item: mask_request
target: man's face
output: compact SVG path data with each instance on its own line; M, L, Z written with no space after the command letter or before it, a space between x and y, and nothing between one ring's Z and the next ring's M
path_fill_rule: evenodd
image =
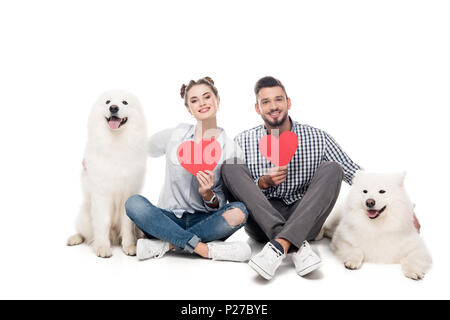
M255 105L255 109L258 114L262 117L265 123L271 127L278 127L284 123L288 118L288 111L291 107L291 102L281 87L277 86L275 87L269 87L263 88L259 91L257 99L258 103Z

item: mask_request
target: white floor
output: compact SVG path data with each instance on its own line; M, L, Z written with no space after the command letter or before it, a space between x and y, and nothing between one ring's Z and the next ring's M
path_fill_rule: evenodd
M316 241L313 246L321 255L324 265L321 269L303 278L295 273L293 263L288 255L278 271L275 278L268 282L260 277L245 263L211 261L183 253L170 253L159 259L139 261L134 257L125 256L119 247L113 249L114 257L107 259L97 258L86 244L71 248L64 245L66 234L61 230L52 243L43 243L27 234L21 234L20 252L14 252L14 247L9 247L3 254L0 278L0 298L5 299L196 299L384 299L430 299L449 298L448 287L449 282L439 258L435 255L436 265L423 281L413 281L403 277L399 265L381 265L367 264L357 271L346 270L329 249L329 240ZM241 230L228 240L248 240L245 231ZM250 241L254 253L261 249L261 245Z
M106 259L96 257L90 247L84 244L76 247L66 247L66 239L74 233L74 222L81 200L78 172L79 161L73 160L74 155L62 153L61 161L52 163L46 158L36 158L36 167L44 168L39 171L26 169L23 180L17 178L17 170L8 171L9 184L2 185L6 201L0 202L1 219L0 224L0 299L262 299L450 299L448 270L450 270L450 258L447 235L450 218L445 203L447 188L445 179L433 177L434 190L427 188L414 177L409 178L407 186L416 205L416 212L422 226L421 234L433 257L433 267L423 281L413 281L403 276L399 265L382 265L366 264L358 271L347 270L331 251L327 239L313 243L313 248L319 252L324 263L320 270L304 278L298 276L289 255L270 283L260 277L245 263L210 261L193 255L169 253L160 259L139 261L134 257L125 256L119 247L114 248L113 257ZM157 200L161 183L150 170L142 193L153 201ZM248 241L248 237L244 230L239 230L228 241ZM254 255L260 250L262 246L251 242ZM343 184L343 193L349 187ZM72 170L67 162L77 169ZM159 167L151 161L152 166Z

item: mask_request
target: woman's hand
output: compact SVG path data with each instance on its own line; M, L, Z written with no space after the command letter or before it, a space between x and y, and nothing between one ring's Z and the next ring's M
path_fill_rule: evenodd
M203 198L209 193L214 185L214 173L208 170L204 171L206 172L200 171L197 173L196 177L199 183L199 187L198 191Z

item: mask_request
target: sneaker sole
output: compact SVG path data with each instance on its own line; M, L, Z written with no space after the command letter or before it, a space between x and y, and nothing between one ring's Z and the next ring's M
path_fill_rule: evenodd
M248 263L250 267L254 270L261 276L267 280L271 280L273 277L273 275L268 274L268 273L255 263L251 260Z
M143 251L143 249L139 250L137 248L136 256L140 262L141 261L148 260L153 258L157 258L157 256L152 256L147 253L148 252Z
M141 261L147 260L152 258L150 255L149 257L147 253L147 255L143 253L138 251L137 253L136 251L136 256L140 262Z
M322 266L322 262L319 262L315 264L310 266L309 267L297 272L298 275L303 276L304 276L318 269Z

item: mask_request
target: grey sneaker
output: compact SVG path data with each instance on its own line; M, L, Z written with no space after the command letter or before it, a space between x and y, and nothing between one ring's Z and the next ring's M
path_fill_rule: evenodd
M220 260L240 262L248 261L251 256L251 249L249 245L245 242L231 242L215 241L207 243L209 251L208 255L210 259L216 260Z
M286 255L277 249L272 243L268 242L261 251L252 258L249 262L250 267L254 269L257 273L267 280L272 279L276 271L281 264Z
M170 244L164 241L155 239L138 239L136 251L136 255L139 260L144 260L152 258L161 258L164 254L170 250Z
M321 267L322 263L320 258L312 249L307 241L304 241L298 251L294 254L292 256L296 271L300 276L304 276Z

